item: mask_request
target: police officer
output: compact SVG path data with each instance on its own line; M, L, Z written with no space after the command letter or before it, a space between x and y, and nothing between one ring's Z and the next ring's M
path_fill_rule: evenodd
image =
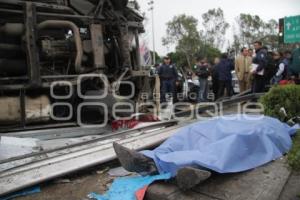
M262 42L258 41L256 41L255 43L254 41L254 46L256 54L256 55L253 60L253 63L257 65L256 69L252 71L254 77L252 89L254 93L261 93L265 91L266 79L264 73L267 63L267 53L262 47Z
M173 101L175 98L176 89L176 85L177 75L178 77L177 71L174 65L171 64L171 60L170 57L166 56L165 56L163 60L163 64L159 67L158 72L161 82L161 103L166 102L166 95L168 94L172 94L173 98Z
M223 53L221 56L221 59L218 65L216 65L216 69L218 76L219 85L218 98L219 98L223 97L224 93L225 88L228 96L232 96L233 92L232 83L232 73L231 73L234 69L234 65L232 60L229 59L227 53Z

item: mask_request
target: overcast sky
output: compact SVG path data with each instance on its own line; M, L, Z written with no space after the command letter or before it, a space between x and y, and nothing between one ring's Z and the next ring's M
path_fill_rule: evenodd
M280 18L287 16L300 15L300 0L247 0L249 1L241 0L238 1L234 0L211 0L207 1L193 0L154 0L154 4L155 38L156 51L158 51L160 55L163 55L174 49L168 49L162 45L161 38L165 36L166 27L166 23L172 19L174 15L184 14L191 15L198 19L201 25L201 15L211 9L220 7L224 12L226 21L231 25L235 22L235 18L241 13L245 13L253 15L259 15L264 20L274 19L278 20ZM146 13L147 17L151 20L151 16L148 10L149 7L147 3L151 0L137 0L141 7L141 11ZM150 38L151 39L151 21L149 21L146 26L146 30ZM232 41L232 30L229 30L226 36L226 40ZM149 40L149 46L152 50L152 40Z

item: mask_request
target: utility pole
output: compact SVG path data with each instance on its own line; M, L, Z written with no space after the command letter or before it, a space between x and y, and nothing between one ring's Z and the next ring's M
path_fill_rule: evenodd
M153 50L153 65L157 64L156 63L156 55L155 51L156 53L155 46L155 35L154 20L154 0L150 0L148 3L149 7L150 6L148 10L151 11L152 19L152 34Z

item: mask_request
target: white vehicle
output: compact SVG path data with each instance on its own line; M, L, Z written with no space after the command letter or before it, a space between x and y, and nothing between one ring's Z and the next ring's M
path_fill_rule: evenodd
M240 93L239 82L235 71L232 71L232 84L234 93Z

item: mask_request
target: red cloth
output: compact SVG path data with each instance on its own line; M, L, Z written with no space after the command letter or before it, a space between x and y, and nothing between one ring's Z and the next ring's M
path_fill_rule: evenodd
M148 186L146 186L142 188L135 193L135 195L137 200L143 200L145 196L146 192L148 188Z
M113 121L111 126L112 126L113 131L115 131L121 128L124 129L131 129L135 127L141 122L154 122L159 121L158 117L151 115L143 115L136 117L132 117L131 119L127 120L117 120Z
M286 85L295 84L294 81L286 80L281 80L279 83L279 85Z
M135 119L131 119L129 120L117 120L112 122L112 127L113 131L115 131L121 128L131 129L135 127L135 126L139 124L139 121Z

